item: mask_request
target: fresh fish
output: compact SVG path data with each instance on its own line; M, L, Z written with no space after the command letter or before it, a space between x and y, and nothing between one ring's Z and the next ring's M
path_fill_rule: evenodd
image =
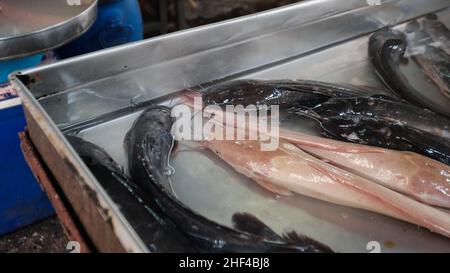
M429 80L433 82L446 97L450 99L450 33L446 26L435 17L428 15L424 19L408 24L405 30L408 43L406 55L414 60L420 67Z
M356 143L407 151L417 152L450 165L450 122L445 118L437 116L430 112L411 105L388 99L384 97L361 97L363 98L331 99L306 111L299 110L298 113L311 117L319 121L327 136Z
M276 151L260 151L260 142L247 140L236 141L216 140L217 136L212 135L204 144L206 146L238 172L250 178L267 189L278 194L293 192L336 204L368 210L386 215L425 227L446 237L450 237L450 215L437 209L419 202L371 181L324 162L306 153L292 144L281 140L280 145Z
M402 100L384 95L360 95L360 92L333 84L327 84L315 82L291 81L236 81L206 90L203 94L203 100L206 105L222 105L238 103L270 106L274 104L283 103L286 107L294 105L293 101L297 98L296 103L289 111L312 117L321 122L323 128L328 136L357 143L408 151L418 152L447 164L450 162L450 124L449 120L425 109L409 104ZM279 84L283 86L291 86L284 92L292 92L295 94L284 102L274 98ZM319 99L304 100L298 99L303 94L308 94L309 99L314 96ZM319 90L320 94L316 95L312 90ZM187 103L192 105L192 95ZM315 83L319 87L313 87ZM316 106L308 107L315 104Z
M441 22L436 14L429 14L424 18L422 22L423 30L432 38L435 43L437 43L440 48L446 52L446 54L450 55L450 31L446 25Z
M271 132L264 132L269 136L278 138L296 145L303 150L329 163L401 193L406 194L424 203L446 208L450 208L450 166L416 153L379 148L332 140L303 133L284 128L280 128L276 134ZM233 124L235 128L240 127L243 129L248 128L252 128L257 131L257 126L248 121L244 124ZM224 119L216 114L214 118L216 126L225 126Z
M151 252L194 252L195 250L187 239L173 228L171 223L166 221L160 216L161 212L151 208L151 202L135 184L130 181L128 177L124 175L119 165L109 156L105 150L92 143L75 136L66 135L66 137L84 162L114 202L118 203L118 207L136 231L140 236Z
M446 88L442 89L448 81L447 77L448 67L450 62L449 58L439 59L444 54L438 54L439 50L426 43L424 44L423 32L418 32L406 35L405 33L388 28L385 28L375 33L370 37L369 44L369 55L377 73L380 77L391 90L394 93L410 102L429 109L446 116L450 116L450 101L447 93ZM415 64L405 55L407 53L416 59L420 66ZM407 38L413 36L413 40ZM426 67L424 69L419 66Z
M319 116L330 117L336 116L366 119L385 122L401 126L405 126L434 135L438 137L450 139L450 120L446 118L435 115L434 113L413 105L411 105L402 101L385 96L374 96L370 97L357 97L341 99L337 98L330 99L310 109Z
M286 129L280 129L280 138L296 145L303 150L329 163L375 182L398 192L406 194L424 203L445 208L450 208L450 166L447 165L416 153L392 150L349 143L333 140L301 133Z
M357 95L361 96L367 91L350 86L343 86L327 83L303 80L234 80L219 85L215 85L203 91L203 102L207 105L217 105L221 106L230 105L254 105L258 107L269 105L278 105L282 108L297 106L311 107L327 100L332 97L349 97Z
M387 96L383 94L367 95L356 87L344 86L312 81L296 81L282 80L278 81L244 80L238 80L210 88L201 93L205 105L217 105L221 106L228 105L263 105L267 106L276 105L304 109L312 109L316 106L326 110L325 105L330 105L330 111L334 114L341 113L341 115L346 114L362 115L401 125L407 125L413 128L444 138L450 138L450 123L449 119L438 116L434 113L413 105L409 105L403 100ZM192 98L200 93L195 93L189 97L192 103Z
M403 151L409 151L419 153L439 161L448 165L450 164L450 145L448 139L438 137L434 135L405 126L401 126L385 122L360 119L359 120L338 118L329 118L322 121L321 125L324 129L324 135L333 138L350 142L392 149Z
M423 54L419 54L412 56L415 62L419 64L426 76L430 79L436 84L443 95L450 99L450 57L443 51L437 48L432 46L427 46Z
M440 161L446 164L450 164L450 124L449 120L425 109L410 104L400 99L382 95L355 95L361 92L342 92L342 88L337 85L331 84L330 85L318 83L322 94L327 93L327 99L315 106L307 108L322 100L313 100L304 103L301 99L288 111L313 118L320 122L327 136L352 142L400 150L418 152ZM202 94L205 105L224 105L230 103L259 104L268 106L279 103L279 100L272 100L273 96L266 99L268 94L275 94L272 92L264 93L257 91L266 86L264 81L247 81L235 81L222 87L207 90ZM271 83L267 89L272 91L272 85L291 83L292 86L294 81L267 81ZM200 93L190 94L186 103L193 108L193 98ZM256 88L248 82L255 82L263 87ZM314 90L313 86L308 86L309 90ZM336 95L332 95L336 87ZM293 102L287 105L292 106Z
M176 227L191 240L200 251L215 252L331 252L330 248L307 237L298 235L293 232L280 236L275 234L256 218L239 216L233 217L235 224L240 230L222 226L194 212L183 204L171 193L163 185L170 185L170 178L171 168L169 164L169 158L174 142L171 132L172 123L171 110L163 106L152 106L143 112L135 122L126 137L125 141L128 152L129 168L133 180L153 198L157 206ZM245 223L235 223L243 219L250 223L263 233L255 234L244 231ZM263 235L271 233L268 239Z

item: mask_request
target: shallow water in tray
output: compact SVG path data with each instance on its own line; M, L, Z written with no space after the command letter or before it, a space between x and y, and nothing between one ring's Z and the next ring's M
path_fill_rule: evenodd
M381 252L402 251L435 251L450 250L450 240L413 225L374 213L332 204L300 195L285 197L277 196L265 190L249 179L239 174L207 149L196 148L197 144L187 141L179 143L170 163L174 167L175 171L171 178L173 189L180 200L195 211L223 225L231 226L231 218L234 212L247 212L255 215L278 233L293 230L309 236L330 246L333 250L341 252L370 252L369 242L375 241L380 244ZM104 148L127 171L127 160L123 146L123 141L126 133L142 110L81 130L78 135ZM282 127L295 128L299 130L313 132L315 128L310 121L292 118L282 122Z

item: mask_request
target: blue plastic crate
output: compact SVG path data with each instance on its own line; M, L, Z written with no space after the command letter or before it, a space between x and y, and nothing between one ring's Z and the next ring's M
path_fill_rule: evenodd
M143 39L143 27L139 4L137 0L109 0L107 1L99 1L97 19L87 32L82 35L71 42L55 50L61 58L67 58L127 43Z
M17 105L3 108L6 103L14 100L12 97L4 101L0 101L0 235L13 231L23 226L48 217L54 214L54 210L51 204L35 179L24 158L20 146L20 141L17 134L25 128L25 120L21 103Z

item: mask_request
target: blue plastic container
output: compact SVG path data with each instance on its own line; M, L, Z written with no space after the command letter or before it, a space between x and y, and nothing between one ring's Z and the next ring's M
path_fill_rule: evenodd
M56 51L61 58L66 58L83 54L139 40L143 39L143 32L142 19L139 5L137 0L100 0L98 6L98 13L96 21L90 29L84 34L73 41L56 50Z
M20 147L19 132L24 130L25 126L25 120L21 104L6 106L7 101L10 103L14 98L10 98L6 100L0 100L0 235L13 231L23 226L48 217L54 214L54 210L45 193L41 190L24 158ZM8 80L8 75L14 71L36 66L43 59L43 54L37 54L31 56L15 59L0 61L0 83L6 83Z
M2 109L0 100L0 235L14 230L38 220L53 215L54 211L44 192L39 187L22 155L18 133L24 129L25 121L21 105ZM142 39L143 35L142 22L138 0L99 0L97 19L89 30L81 36L55 51L60 57L65 58L74 56ZM42 60L42 53L34 56L0 62L0 83L7 82L7 75L14 71L35 66Z
M0 61L0 84L2 83L6 83L8 80L8 75L12 72L13 72L17 70L21 70L26 68L33 67L40 63L43 57L43 54L38 54L30 56L29 56L17 59L6 60L4 61Z
M17 133L21 131L25 128L25 120L21 104L7 108L0 109L0 235L1 235L41 219L46 218L54 214L54 210L45 193L41 190L23 156L20 146L20 141ZM0 100L0 108L2 103Z

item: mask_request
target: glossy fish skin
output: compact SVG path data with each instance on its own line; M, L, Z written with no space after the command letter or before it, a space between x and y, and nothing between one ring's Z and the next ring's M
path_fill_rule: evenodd
M372 146L388 146L387 144L381 145L378 139L384 140L386 136L391 137L390 131L379 127L380 123L374 122L375 128L367 128L363 121L362 128L355 128L354 121L349 121L350 128L345 127L338 130L342 135L332 138L344 139L352 135L351 141L355 141L355 137L363 138L367 136L366 131L377 134L372 140L378 145L367 146L324 138L293 130L288 126L284 126L275 132L258 133L292 143L310 154L331 164L401 193L405 194L423 203L444 208L450 208L450 166L417 153L404 151L405 150L419 150L410 143L416 143L424 145L420 149L429 149L431 145L438 146L442 144L435 136L428 137L434 144L427 146L423 144L423 134L414 137L411 133L407 135L409 142L403 138L397 139L393 137L397 145L406 145L402 151L380 148ZM288 190L274 186L264 181L253 179L258 183L274 192L289 194ZM252 120L245 123L234 123L233 128L240 129L252 128L258 132L256 124ZM218 126L225 126L223 116L215 112L214 123ZM438 155L441 151L434 151ZM393 132L396 136L400 134ZM383 99L384 96L377 96ZM206 109L209 114L213 114Z
M432 112L404 102L384 96L374 96L370 97L357 97L341 99L339 98L332 98L323 103L311 108L311 112L315 113L323 119L334 117L339 117L356 120L359 118L383 122L394 125L405 126L437 136L437 137L450 139L450 120L446 118L439 116Z
M428 78L432 82L436 85L443 95L450 99L450 40L449 31L445 25L441 23L438 19L431 16L427 16L422 20L413 22L406 27L406 31L409 45L406 54L410 57L422 68L423 72Z
M350 142L399 150L417 152L446 164L450 164L450 143L449 138L441 136L448 136L447 124L444 125L445 119L440 122L438 117L432 119L432 115L428 116L428 112L424 111L420 114L416 111L411 111L414 106L406 104L403 105L398 103L376 98L353 98L349 99L332 99L305 112L301 111L301 115L308 115L319 121L326 135L333 138Z
M289 111L314 118L320 121L328 136L357 143L421 153L449 165L450 157L450 149L448 144L450 137L450 124L449 120L425 109L409 104L404 100L383 95L360 95L361 92L348 92L334 84L325 84L319 83L318 89L327 94L328 99L321 103L308 109L308 104L302 105L302 101L297 101L297 105L293 106ZM257 98L261 103L269 106L278 102L270 99L264 100L261 93L252 94L251 90L262 90L254 87L250 88L250 95L246 92L242 92L240 81L236 81L217 89L207 90L204 95L210 98L203 101L207 104L223 105L223 103L239 102L254 103ZM255 82L262 86L269 82L268 90L272 90L272 86L280 85L285 86L289 85L294 86L298 89L297 81L250 81ZM238 101L229 96L234 95L236 90L240 90L238 94ZM313 86L309 86L303 90L314 90ZM317 82L308 82L308 84L317 84ZM336 88L336 95L332 94ZM247 79L244 84L249 84ZM303 87L307 84L303 83Z
M391 78L397 79L398 78L402 79L403 78L398 69L398 64L402 59L406 51L407 45L406 37L403 33L386 28L376 32L370 37L369 44L369 55L372 61L372 63L383 80L394 93L409 100L408 93L403 91L411 87L405 80L401 81L391 80Z
M203 100L207 105L221 105L232 103L255 104L256 100L259 104L269 106L281 102L270 97L267 100L264 91L273 94L273 90L284 88L289 88L301 94L319 90L321 99L326 99L317 105L318 99L307 102L298 99L295 104L286 102L284 106L293 106L290 111L311 117L321 122L328 135L340 139L362 144L366 144L393 149L418 152L447 164L450 159L449 147L448 143L450 138L450 124L449 120L430 111L407 103L401 99L382 95L361 95L361 92L334 84L327 84L309 81L290 81L284 80L272 81L243 80L245 81L235 81L204 91ZM315 104L316 106L308 107Z
M313 81L299 80L235 80L208 88L203 94L203 102L207 105L217 105L221 106L230 105L254 105L258 107L269 105L278 105L282 108L291 107L297 105L305 107L311 107L325 101L331 97L348 97L363 93L365 92L349 86L341 86L325 83Z
M303 150L333 165L351 172L359 176L364 177L386 187L409 196L424 203L435 206L450 209L450 166L416 153L373 147L334 140L305 134L287 129L281 129L279 137L296 145Z
M404 151L410 151L422 154L439 161L450 166L450 146L447 139L439 138L435 136L412 129L405 130L405 126L400 126L384 123L386 122L376 122L369 120L364 120L356 123L352 120L335 118L331 118L320 123L325 130L325 134L334 138L351 142Z
M325 134L330 137L355 143L363 144L399 150L417 152L446 164L450 164L450 122L446 118L436 115L432 112L403 102L399 100L383 96L371 97L337 98L333 98L308 110L293 109L293 111L313 118L320 122Z
M390 89L394 93L410 102L420 106L425 107L445 116L450 117L450 109L437 98L441 97L445 100L449 99L444 95L446 90L441 90L438 85L446 79L440 79L433 80L433 75L437 76L441 75L435 71L442 71L442 66L428 58L422 60L421 64L427 66L428 75L434 83L431 89L426 91L431 94L427 96L421 95L421 91L416 89L414 84L411 82L415 78L410 78L402 72L401 66L409 61L405 55L411 46L408 42L407 36L402 32L394 30L389 28L385 28L376 32L370 37L369 44L369 55L377 73L384 82ZM426 48L430 47L426 45L422 46Z
M287 107L305 109L320 105L323 110L327 104L333 104L332 112L335 113L339 111L347 113L351 111L355 114L362 114L366 115L372 111L376 114L379 119L385 119L392 122L397 121L426 132L445 138L450 138L450 123L448 119L438 116L434 113L413 105L411 105L400 99L387 96L383 94L375 95L369 95L356 87L344 86L333 84L313 81L289 80L237 80L220 85L214 86L204 91L202 95L203 101L205 105L236 105L240 104L246 106L251 104L256 105L280 105Z
M211 150L238 172L253 180L270 191L280 195L279 188L287 192L293 192L332 203L376 212L422 226L450 238L450 215L431 206L419 202L404 195L389 189L374 182L329 164L305 152L289 142L281 141L278 149L274 151L261 151L259 141L244 140L240 141L224 140L217 140L217 137L211 137L209 141L205 141L204 145Z
M306 111L300 110L300 114L312 117L319 121L326 135L333 138L350 142L406 151L416 152L432 158L446 164L450 164L450 142L448 136L448 123L445 118L434 116L432 112L420 111L413 106L395 101L387 100L383 98L369 98L331 99L326 102Z
M251 80L239 80L212 87L204 92L202 97L205 105L217 105L221 106L229 104L234 105L241 104L245 106L250 104L257 105L281 105L285 107L299 108L302 110L319 105L321 109L325 109L325 105L333 105L332 113L340 111L346 113L350 112L367 115L372 112L380 119L385 119L390 122L397 121L408 125L419 130L425 131L443 138L450 138L450 123L448 119L438 116L434 113L425 109L409 104L402 100L397 98L393 98L382 94L378 95L367 95L362 91L354 88L333 84L311 81L269 80L271 81Z
M431 36L434 41L439 43L440 48L442 48L442 50L446 52L446 54L450 55L450 31L447 27L446 25L439 21L439 18L434 14L428 14L424 19L422 23L424 31Z
M329 248L319 243L301 236L292 236L288 235L266 238L260 234L252 234L222 226L192 211L178 200L164 188L163 183L169 184L168 161L174 141L170 133L173 120L169 108L162 106L152 106L143 112L135 122L128 133L125 141L128 151L130 172L133 179L138 184L153 198L156 205L175 226L190 239L199 250L205 252L332 252ZM264 225L259 221L252 221L253 225L258 222L260 226ZM243 224L236 225L242 228ZM268 232L265 228L259 229ZM238 217L234 220L243 219Z
M267 133L267 135L293 144L312 155L323 160L328 163L401 193L405 194L423 203L444 208L450 208L450 166L416 153L367 146L333 140L303 133L285 127L274 133ZM281 195L290 193L290 191L260 179L252 178L259 184L268 189ZM246 125L257 130L254 123L250 122L246 124L234 124L235 128L245 129ZM216 126L224 126L223 117L216 115L214 119ZM247 162L243 162L236 165L241 167ZM243 172L240 167L238 172ZM420 139L414 141L420 143ZM233 161L237 161L237 156Z
M427 77L435 83L446 97L450 99L450 56L443 51L438 48L431 46L426 46L424 54L418 54L413 56L414 61L421 67Z
M129 222L140 236L151 252L194 252L195 250L187 239L176 231L172 225L159 216L160 212L149 209L150 200L147 200L143 193L123 173L119 165L101 148L94 144L75 136L66 136L72 146L106 191L113 201L117 203Z

